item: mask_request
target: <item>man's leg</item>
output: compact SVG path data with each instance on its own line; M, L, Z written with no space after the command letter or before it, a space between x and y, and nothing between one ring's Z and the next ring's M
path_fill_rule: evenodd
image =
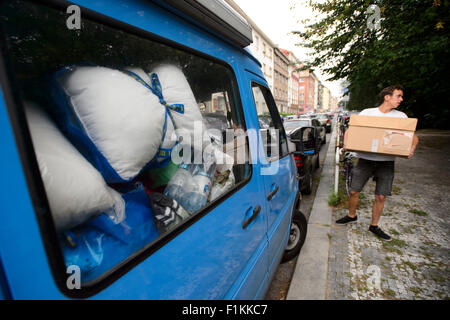
M348 215L340 219L336 220L336 224L345 224L357 221L356 211L359 200L359 196L360 192L364 187L369 178L372 174L373 168L370 161L362 159L359 159L358 163L352 172L352 179L350 188L349 205L349 210Z
M375 195L375 200L372 209L372 220L371 225L373 226L377 226L383 210L386 197L387 196L381 195Z
M387 195L391 195L393 179L394 179L394 167L395 165L393 161L388 161L384 162L377 163L377 168L375 173L376 179L375 200L372 209L372 221L369 230L373 233L379 238L383 240L390 241L391 237L379 228L378 225Z
M369 231L376 235L379 239L387 241L391 241L391 237L387 234L380 228L378 227L378 223L383 209L386 197L385 195L375 195L375 200L372 209L372 220L371 224L369 228Z
M359 192L353 191L351 189L350 193L349 202L349 218L350 216L352 218L356 216L356 211L359 200Z

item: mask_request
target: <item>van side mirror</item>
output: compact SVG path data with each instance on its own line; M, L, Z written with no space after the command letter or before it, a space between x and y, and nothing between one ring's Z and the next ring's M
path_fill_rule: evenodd
M314 127L302 127L292 132L290 137L292 142L296 144L298 151L304 152L306 154L314 154L316 151L316 132Z

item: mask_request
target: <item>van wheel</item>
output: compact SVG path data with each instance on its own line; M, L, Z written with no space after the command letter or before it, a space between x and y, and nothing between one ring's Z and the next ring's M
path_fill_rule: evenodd
M305 217L303 213L298 210L295 210L292 220L290 228L290 232L289 236L288 243L283 256L281 262L282 263L289 261L296 257L299 253L304 243L306 238L307 228L307 222Z
M318 153L315 165L316 170L318 168L320 168L320 157Z

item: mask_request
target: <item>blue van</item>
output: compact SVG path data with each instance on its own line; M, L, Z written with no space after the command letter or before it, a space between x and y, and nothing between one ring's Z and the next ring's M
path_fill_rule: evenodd
M0 166L4 171L0 192L2 205L0 229L0 299L263 299L279 263L297 256L306 235L306 219L299 210L301 198L293 155L289 152L285 133L273 98L258 62L245 47L252 43L251 26L223 1L102 0L48 1L13 0L0 2L1 53L0 60L0 131L2 154ZM181 180L182 186L172 198L168 188ZM186 165L201 150L198 165ZM199 148L184 149L191 137ZM205 153L213 156L206 170ZM190 130L204 129L200 138ZM188 132L182 140L177 130Z

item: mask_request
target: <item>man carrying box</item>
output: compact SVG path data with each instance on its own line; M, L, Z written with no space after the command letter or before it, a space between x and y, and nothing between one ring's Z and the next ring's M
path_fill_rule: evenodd
M372 221L369 230L379 238L388 242L392 238L377 226L383 209L386 197L391 195L394 172L395 156L389 155L366 152L358 152L359 161L352 172L352 179L350 188L349 207L349 214L335 222L338 224L345 224L357 221L356 209L358 204L360 193L370 177L374 176L376 181L375 200L372 209ZM399 85L395 85L383 89L380 94L380 106L376 108L370 108L362 110L359 115L380 117L403 118L408 118L406 114L395 109L400 105L403 100L403 87ZM413 133L412 143L408 158L412 157L419 141L417 136ZM347 150L349 130L347 130L344 137L344 150ZM378 148L378 140L374 139L375 143Z

